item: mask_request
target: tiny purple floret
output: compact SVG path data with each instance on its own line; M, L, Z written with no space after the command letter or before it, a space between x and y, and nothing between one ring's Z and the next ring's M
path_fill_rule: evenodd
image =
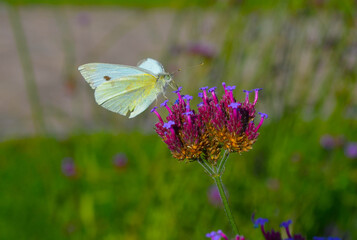
M287 220L289 221L286 221L280 224L280 227L284 227L286 231L288 238L291 238L292 237L289 229L289 226L292 222L292 220Z
M183 115L193 115L193 111L191 111L183 113Z
M249 102L249 95L252 91L247 90L243 90L244 93L246 93L245 105L246 104L250 103Z
M287 220L289 221L282 222L280 225L280 227L285 227L285 228L289 227L289 226L292 222L292 220Z
M172 110L170 108L167 104L168 100L165 100L164 102L159 105L162 107L166 107L166 108L171 116L172 113Z
M266 222L268 222L268 219L262 218L258 218L257 220L256 218L255 224L260 225L265 225Z
M252 221L254 225L255 229L256 228L260 226L264 226L267 221L268 223L268 219L262 218L256 218L258 219L254 220L254 214L252 217Z
M189 95L185 95L182 97L188 101L192 100L193 98L193 97Z
M170 129L172 125L175 125L175 122L170 120L171 121L167 121L169 122L163 124L163 127L167 129Z
M262 118L268 119L266 118L268 118L268 114L259 112L257 113L260 114Z
M206 105L207 103L207 95L206 90L209 88L207 87L203 87L199 89L203 91L203 100Z
M262 88L257 88L252 90L255 91L255 98L253 104L254 105L255 105L258 99L258 93L261 89L262 91Z
M225 93L226 94L227 94L226 83L224 82L222 82L222 85L224 89Z
M242 104L235 102L232 103L227 106L230 107L234 109L236 109Z
M237 86L228 86L225 88L229 91L233 91L236 87Z
M167 105L168 100L165 100L164 102L159 105L162 107L168 106Z
M178 89L172 92L175 93L177 94L178 93L180 93L180 92L182 88L183 87L178 87Z
M255 132L257 132L263 123L264 121L264 119L268 118L268 115L264 113L258 112L261 116L261 119L258 125L255 130Z
M229 86L225 87L225 94L228 95L232 102L234 101L233 92L233 90L237 87L235 86Z
M208 90L210 92L214 92L215 91L217 87L213 87Z
M153 107L155 108L152 108L151 112L156 114L160 122L163 123L163 121L159 113L156 111L157 107Z
M182 88L183 87L179 87L178 90L172 92L175 93L179 96L178 97L179 103L182 103L183 100L182 100L180 92Z
M212 94L215 104L218 104L218 100L217 97L215 93L215 91L217 87L213 87L209 89L209 92Z

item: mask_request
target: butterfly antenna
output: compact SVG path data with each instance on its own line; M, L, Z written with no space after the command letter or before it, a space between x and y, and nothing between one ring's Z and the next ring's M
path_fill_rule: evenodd
M185 70L196 67L201 66L205 65L204 64L204 62L202 62L200 63L186 68ZM173 75L174 75L179 72L183 70L180 68L175 71L170 74Z

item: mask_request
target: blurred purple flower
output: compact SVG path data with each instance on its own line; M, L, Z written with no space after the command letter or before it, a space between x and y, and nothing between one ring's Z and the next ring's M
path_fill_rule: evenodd
M279 189L280 187L280 181L277 179L273 178L269 178L266 183L268 188L271 190L275 191Z
M346 156L347 157L351 159L356 159L357 157L357 142L351 142L347 144L345 148L344 152Z
M331 149L335 148L336 144L335 145L335 140L331 135L327 134L325 135L323 135L320 139L320 143L321 147L322 147L327 150L333 150Z
M77 21L80 25L84 26L88 26L91 22L90 16L88 12L86 12L82 11L84 12L79 12L77 15Z
M302 157L300 153L298 152L297 152L293 154L291 158L291 161L294 162L299 162L300 161Z
M76 226L72 223L68 223L65 228L67 234L69 235L75 232L76 228Z
M190 43L186 48L186 52L193 55L198 55L209 59L213 58L217 55L217 51L216 50L212 45L205 43Z
M66 176L70 178L73 178L77 176L77 171L76 167L72 158L68 157L62 160L62 164L61 169L62 167L62 173Z
M213 185L209 188L208 193L208 198L210 203L215 206L222 206L222 202L220 196L219 191L216 185Z
M116 154L113 158L113 162L114 166L118 169L125 169L127 165L128 160L125 154L121 153Z

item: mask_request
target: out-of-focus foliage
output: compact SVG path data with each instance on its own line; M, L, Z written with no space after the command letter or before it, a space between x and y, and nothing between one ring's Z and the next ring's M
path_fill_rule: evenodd
M3 194L0 200L0 239L62 239L66 236L77 239L202 239L205 233L219 228L229 233L230 229L223 210L211 204L207 194L211 186L212 182L197 163L188 163L178 162L169 155L169 151L157 136L147 136L137 133L118 135L104 134L79 135L63 140L53 138L31 138L2 142L0 149L1 160L0 177L0 188ZM308 236L333 234L353 239L357 238L356 225L357 211L356 207L357 195L356 160L350 159L344 156L343 143L327 150L320 145L320 137L328 130L331 135L343 134L346 140L355 137L351 130L356 127L355 122L334 117L329 120L316 120L308 123L295 115L290 115L277 122L272 122L263 126L260 137L252 150L242 155L232 155L229 160L224 178L232 207L240 232L250 239L261 239L260 230L254 230L249 218L254 211L258 216L269 217L271 226L275 226L284 220L293 219L293 229ZM77 174L70 178L61 171L62 160L71 157L75 165ZM119 170L113 162L118 152L125 153L128 159L126 168ZM331 123L339 128L331 128Z

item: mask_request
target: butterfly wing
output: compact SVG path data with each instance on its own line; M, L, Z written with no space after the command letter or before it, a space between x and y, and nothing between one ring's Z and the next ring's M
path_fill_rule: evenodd
M161 63L156 60L155 60L151 58L146 58L148 59L141 60L138 64L137 66L142 69L148 70L150 72L156 75L158 75L164 73L165 73L165 71Z
M151 103L156 99L157 95L161 92L161 88L158 88L156 84L157 80L156 76L146 73L143 73L135 75L122 77L108 81L104 82L97 87L95 91L95 98L97 103L107 109L125 116L129 114L129 118L133 118L148 108Z
M110 81L124 77L143 74L143 73L147 73L152 74L144 69L140 69L136 67L129 66L116 64L98 63L89 63L87 64L81 65L78 69L81 73L84 78L89 84L91 88L96 89L100 85L106 82Z

